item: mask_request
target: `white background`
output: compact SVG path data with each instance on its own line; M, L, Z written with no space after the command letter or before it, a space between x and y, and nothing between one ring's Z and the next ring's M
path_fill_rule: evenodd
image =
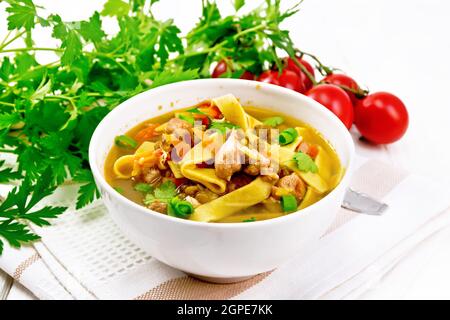
M410 127L404 138L393 145L376 147L364 145L358 142L358 153L372 157L378 157L414 172L438 178L450 178L450 38L447 34L450 30L450 1L440 0L305 0L299 13L285 23L284 27L289 30L295 43L304 50L316 54L324 63L343 70L372 91L389 91L399 96L407 105L410 115ZM425 242L409 255L385 277L372 284L373 289L365 298L450 298L450 227ZM161 19L174 18L176 24L184 31L192 27L201 13L201 0L162 0L154 6L154 14ZM94 10L101 11L104 0L82 0L72 1L50 0L34 0L38 4L44 6L49 12L60 14L64 20L78 20L88 18ZM6 34L5 4L0 4L0 39ZM46 36L47 31L36 34L39 46L52 45L53 41ZM231 0L217 0L224 13L232 12ZM9 298L27 298L26 293L15 287ZM110 20L103 25L111 33L116 28ZM285 8L293 5L295 1L286 0L282 3ZM52 61L51 56L40 54L39 59ZM247 1L250 7L262 1L256 0Z

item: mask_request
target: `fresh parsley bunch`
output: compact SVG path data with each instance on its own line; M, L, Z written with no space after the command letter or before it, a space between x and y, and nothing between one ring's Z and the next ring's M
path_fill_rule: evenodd
M243 16L238 12L244 4L243 0L234 1L236 14L223 17L214 1L202 0L202 15L196 26L183 37L173 20L159 21L152 14L153 4L159 0L108 0L101 12L94 12L87 21L64 21L56 14L44 15L44 9L30 0L5 0L9 33L0 42L0 152L14 154L17 158L17 169L4 168L4 162L0 162L0 182L20 183L20 187L11 192L0 206L0 236L15 246L38 238L25 226L27 222L43 225L63 212L65 208L51 207L29 213L35 204L53 191L56 186L69 182L80 183L76 208L81 208L99 197L88 162L88 146L93 131L104 116L121 102L138 93L161 85L185 80L209 77L213 65L224 58L233 63L227 76L238 78L246 69L256 74L276 63L281 70L280 50L293 57L296 51L287 31L280 29L280 23L298 11L297 6L284 12L280 8L280 0L267 0L259 7ZM55 47L41 47L35 44L33 35L37 26L44 28L60 44ZM119 31L113 35L107 35L102 28L102 19L106 15L117 20ZM53 52L56 60L43 64L37 60L35 54L41 51Z

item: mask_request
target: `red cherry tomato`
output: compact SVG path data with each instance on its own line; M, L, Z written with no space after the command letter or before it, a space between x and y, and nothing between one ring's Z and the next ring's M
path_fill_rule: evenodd
M351 101L346 92L340 88L334 85L327 84L323 84L314 87L308 91L307 95L323 105L335 114L344 124L349 130L352 126L354 115L353 106Z
M344 86L357 91L361 89L359 87L358 85L355 80L354 80L350 77L344 74L328 74L321 82L329 84L331 84L339 86ZM347 93L352 101L353 105L355 105L358 101L357 97L356 96L353 92L344 89Z
M226 60L222 60L218 62L218 63L214 69L212 74L212 78L218 78L223 74L227 72L227 69L228 67L225 61Z
M385 92L377 92L369 95L362 100L358 102L355 108L355 124L362 136L373 143L380 144L385 144L394 142L400 139L404 134L408 128L409 118L407 110L404 104L399 98L392 94Z
M292 58L288 57L286 58L285 59L285 68L289 70L293 71L299 75L303 84L305 88L305 91L307 91L313 87L313 83L309 77L299 68ZM300 58L297 58L297 61L304 66L313 77L315 76L315 72L313 67L306 61Z
M211 77L213 78L217 78L221 77L221 75L227 72L228 66L225 60L220 60L214 69L212 74ZM254 80L255 77L254 74L247 70L243 72L243 73L240 77L240 79L253 80Z
M284 87L299 92L304 92L305 90L300 78L296 73L290 70L284 69L280 75L278 71L273 70L269 70L264 72L259 76L257 80L261 82L264 82Z
M244 72L240 77L240 79L250 80L254 80L255 79L255 75L249 71L244 71Z

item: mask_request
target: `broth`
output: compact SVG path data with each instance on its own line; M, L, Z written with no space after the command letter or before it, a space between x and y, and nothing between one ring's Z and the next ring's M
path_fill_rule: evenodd
M224 178L224 173L218 170L219 164L206 164L198 161L190 167L186 163L189 159L188 154L182 154L180 164L175 164L190 177L205 172L205 182L201 179L176 178L174 171L167 161L158 168L155 163L151 168L142 169L137 163L146 157L139 157L135 155L140 146L145 142L155 143L160 145L164 156L165 146L171 152L182 142L175 142L171 148L164 145L164 139L171 139L174 132L170 133L167 126L165 131L138 141L135 147L123 147L123 144L114 145L107 156L104 173L107 182L125 197L141 205L153 201L146 207L167 214L199 221L216 222L250 222L274 218L290 213L287 209L289 202L293 212L304 208L318 201L329 193L339 182L344 171L336 152L324 137L316 130L298 119L270 110L252 106L242 108L241 112L249 124L254 118L258 122L280 116L284 122L272 128L278 129L280 133L279 142L286 131L292 133L296 140L280 148L290 154L286 149L291 148L294 156L301 153L299 160L278 163L279 168L274 175L262 176L263 168L271 171L274 161L268 161L267 169L263 163L264 156L260 154L255 156L255 169L259 162L260 168L259 176L249 175L251 156L255 153L247 149L244 142L251 139L245 136L243 145L236 139L236 145L242 146L244 157L248 163L241 164L241 169ZM196 117L196 113L188 112L195 107L173 111L157 117L145 120L127 132L125 136L132 140L146 131L150 132L153 124L166 125L172 121L188 127L189 115ZM233 202L233 192L245 187L257 193L266 188L271 195L264 194L264 200L253 203L263 198L248 199L240 197L251 205L240 207L235 213L231 207L241 205L239 201ZM118 177L117 160L126 158L132 161L124 170L133 170L140 173L128 178ZM161 184L173 191L173 186L170 182L175 184L176 200L154 198L162 193L156 189L162 189ZM228 112L223 105L219 110L224 114L222 119L212 118L211 127L218 123L228 123L227 115L234 120L234 110ZM222 186L221 178L226 182L226 192L217 192L217 186L211 187L206 177L215 170L215 175L212 180L218 179L217 185ZM231 130L224 135L224 144L214 154L215 160L227 142L231 146ZM188 210L189 204L184 203L189 201L194 211L185 216L177 212L170 214L178 207ZM148 178L149 172L158 172L160 179L153 184ZM204 102L199 109L208 108L217 111L212 102ZM209 202L199 196L201 192L211 197ZM161 164L161 159L153 159L150 151L148 158ZM309 171L301 171L307 164L311 167ZM258 146L264 143L267 147L272 145L259 140ZM293 145L297 140L301 141L295 149ZM263 128L265 125L258 124L254 128ZM222 207L216 207L219 203L223 197ZM227 168L240 165L232 163ZM157 210L165 206L167 211ZM197 190L196 196L194 192L187 194L192 190ZM286 133L288 140L293 138ZM291 206L295 202L295 211ZM300 132L297 136L293 130ZM256 189L251 189L254 183ZM200 144L207 140L200 140ZM208 125L203 125L202 130Z

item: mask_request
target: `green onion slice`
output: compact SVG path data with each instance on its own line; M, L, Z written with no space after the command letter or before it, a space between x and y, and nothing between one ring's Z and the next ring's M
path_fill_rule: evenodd
M279 143L282 145L286 145L292 143L298 136L298 132L293 128L288 128L280 133L279 138Z
M168 213L170 216L179 217L177 218L187 219L194 211L192 204L187 201L181 200L176 197L170 200L168 204Z
M115 144L121 148L134 149L138 146L138 142L136 141L132 138L125 135L119 135L121 136L116 136L115 140Z
M297 210L297 202L296 198L292 195L283 195L281 198L281 206L283 211L286 212L292 212Z

